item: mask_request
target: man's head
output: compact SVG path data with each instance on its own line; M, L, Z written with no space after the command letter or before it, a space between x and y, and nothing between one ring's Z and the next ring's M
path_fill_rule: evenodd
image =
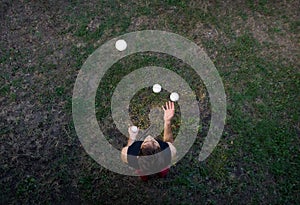
M151 136L150 135L146 137L141 146L141 156L144 156L154 154L160 152L160 146L158 142Z
M144 174L151 172L157 168L160 167L162 170L165 160L164 162L164 158L159 154L158 154L161 150L159 143L152 137L150 135L148 136L147 136L141 146L140 152L139 156L148 156L147 158L143 157L139 157L138 160L138 162L139 166L143 173L146 173Z

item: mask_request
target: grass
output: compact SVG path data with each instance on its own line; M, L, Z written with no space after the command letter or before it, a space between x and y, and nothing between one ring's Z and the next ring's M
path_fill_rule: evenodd
M291 1L292 7L284 4L265 1L248 1L244 4L231 5L218 1L200 4L195 1L177 1L169 0L164 2L154 1L100 1L89 3L81 1L71 1L59 9L60 13L56 15L54 8L42 17L44 24L38 24L44 29L38 30L33 25L20 31L12 31L9 26L5 30L10 34L28 35L23 38L10 40L13 47L5 42L1 43L0 58L1 72L0 97L3 110L0 116L0 144L2 156L0 162L0 204L17 203L44 203L122 204L126 203L195 204L296 204L300 202L299 187L299 101L300 79L298 69L297 54L291 51L299 50L296 36L300 23L293 18L298 3ZM219 143L211 155L203 162L198 161L198 155L210 125L210 111L209 96L202 81L189 66L175 58L164 54L147 52L128 56L112 66L103 78L98 88L96 98L96 113L101 129L117 148L126 144L126 138L115 127L106 125L113 123L110 108L110 100L115 88L122 77L139 68L146 66L158 66L170 69L185 79L194 91L201 106L201 123L197 139L185 157L174 165L166 179L155 179L143 184L137 177L123 176L112 172L100 166L86 154L77 137L71 115L72 89L79 70L86 59L98 46L116 36L134 31L132 21L139 19L137 29L154 29L167 30L184 36L200 44L212 59L222 78L227 96L227 116L225 129ZM153 94L150 87L137 92L130 104L130 114L133 122L145 129L149 124L148 113L151 107L159 105L168 99L169 93L165 91L158 95ZM265 25L268 39L263 41L257 37L249 24L250 19L258 20L257 25ZM38 54L26 43L30 36L34 36L33 45L38 46L44 43L46 48ZM173 127L175 137L180 125L180 111L178 105ZM54 56L60 49L65 49L64 57L52 63L46 56ZM57 39L58 43L57 47L46 44L47 31ZM40 112L43 118L37 125L26 121L26 117L34 121ZM43 6L28 1L28 8L32 9ZM13 17L4 19L8 24L15 18L21 18L12 12ZM292 49L285 47L280 42L291 42ZM234 26L238 18L241 21L238 28ZM210 31L215 31L215 35L207 36ZM47 25L52 25L53 30L48 30ZM46 17L55 15L57 19Z

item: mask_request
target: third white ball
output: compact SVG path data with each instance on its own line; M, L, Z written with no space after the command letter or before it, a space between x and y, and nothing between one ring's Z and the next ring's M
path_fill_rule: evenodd
M172 94L171 92L170 99L171 101L175 102L179 100L179 94L175 92L173 92Z

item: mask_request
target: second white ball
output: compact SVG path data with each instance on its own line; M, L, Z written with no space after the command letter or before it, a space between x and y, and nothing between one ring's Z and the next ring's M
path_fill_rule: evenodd
M154 84L153 87L153 92L155 93L159 93L160 92L162 88L161 85L157 84Z

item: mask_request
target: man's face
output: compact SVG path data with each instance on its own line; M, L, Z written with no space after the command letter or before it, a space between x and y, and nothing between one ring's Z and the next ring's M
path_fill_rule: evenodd
M150 147L155 148L155 149L160 147L158 142L151 136L149 136L151 135L147 136L142 144L142 148Z

